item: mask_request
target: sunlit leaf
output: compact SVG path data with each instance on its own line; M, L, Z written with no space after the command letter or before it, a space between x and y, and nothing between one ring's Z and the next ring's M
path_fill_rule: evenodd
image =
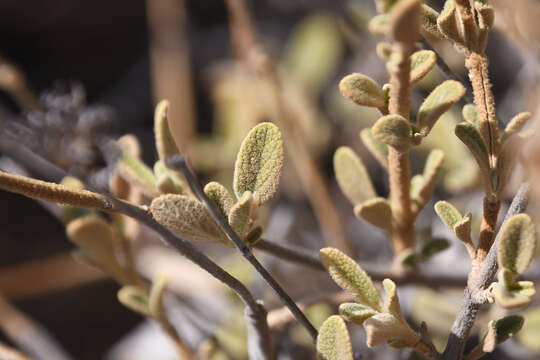
M460 29L459 21L457 15L455 1L451 0L447 0L444 5L444 7L437 19L437 25L439 30L443 35L449 39L458 43L462 43L463 42L460 36L459 27Z
M536 236L534 223L528 215L524 214L517 214L508 220L503 226L500 231L500 235L499 244L497 250L499 266L508 270L516 274L521 274L525 271L533 257L536 245Z
M167 276L161 275L153 280L151 289L150 294L148 300L148 306L150 313L153 317L157 319L161 319L166 316L165 311L163 304L163 296L166 290L167 286Z
M228 217L231 208L234 204L234 200L232 196L229 192L224 186L217 182L209 182L204 188L205 194L210 198L225 217Z
M151 317L151 314L148 303L149 300L147 291L143 288L139 286L124 286L118 291L117 296L119 302L128 308L144 316Z
M355 206L354 208L354 212L356 216L363 219L373 225L389 232L393 231L392 230L392 212L390 204L388 200L383 198L377 197L378 198L373 198Z
M339 84L339 88L341 92L345 97L359 105L374 107L380 107L384 106L384 100L382 92L378 84L374 80L367 76L359 73L354 73L344 77Z
M352 322L360 326L366 319L379 313L379 312L367 306L361 304L353 303L342 303L339 307L339 312L341 316L345 318L346 321Z
M382 283L385 290L385 298L383 306L383 312L388 313L392 315L401 321L405 322L400 305L398 296L397 291L396 284L390 279L384 279Z
M251 227L256 216L256 209L257 211L256 201L254 198L252 192L246 191L239 201L231 207L228 219L231 227L239 236L240 238L244 238L247 234Z
M465 120L469 123L473 125L476 125L478 120L478 115L476 107L474 104L467 104L463 107L462 112L462 114Z
M489 322L488 327L488 331L483 341L483 345L482 350L485 352L491 352L494 350L496 345L501 343L512 337L521 330L524 322L524 317L517 315L511 315L498 320L493 320Z
M374 347L386 341L393 339L400 339L402 343L406 344L407 346L412 347L417 343L419 338L417 334L407 325L394 316L388 313L381 313L371 317L364 322L364 326L367 338L366 343L369 348Z
M154 130L156 146L158 154L160 160L164 162L167 157L180 153L175 141L171 133L168 116L169 110L169 102L166 100L161 100L156 107L154 118Z
M360 136L362 141L366 147L374 157L381 165L383 168L388 169L388 149L387 145L375 139L371 133L371 129L364 129L360 132Z
M461 213L451 204L445 201L438 201L434 207L436 212L446 226L452 231L454 231L454 227L460 220L461 222L462 217Z
M416 52L411 55L411 67L410 80L411 84L414 84L421 80L427 73L433 69L436 64L436 55L433 51L429 50L421 50Z
M455 128L455 133L458 138L467 146L475 158L483 174L483 178L490 179L489 161L489 157L486 145L482 137L475 126L466 122L458 124Z
M353 360L352 347L346 325L342 318L336 315L332 315L321 326L318 333L316 345L318 354L325 360Z
M406 151L411 145L411 128L408 121L400 115L388 115L380 118L374 125L371 130L371 132L374 138L379 141L393 147L399 151Z
M501 138L500 142L503 143L513 135L519 133L527 123L532 116L531 112L522 112L513 117L507 125L504 131L501 135Z
M361 160L350 147L340 147L335 152L333 160L336 179L341 189L354 206L376 196L376 194L366 169Z

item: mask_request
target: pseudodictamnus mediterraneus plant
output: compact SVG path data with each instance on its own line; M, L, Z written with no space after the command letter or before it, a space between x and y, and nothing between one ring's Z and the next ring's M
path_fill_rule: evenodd
M471 234L471 214L463 215L450 203L443 201L436 202L435 209L441 219L467 248L472 264L461 306L443 352L439 353L430 340L425 322L417 332L411 328L401 311L395 283L387 278L382 283L386 294L384 302L367 274L350 258L336 249L326 247L320 251L322 261L337 284L352 293L356 302L340 304L340 316L332 316L321 326L317 346L319 351L325 359L353 359L353 353L344 320L365 326L368 347L386 342L393 348L411 348L431 359L478 359L521 329L523 318L517 314L491 321L481 343L464 356L464 346L481 305L496 301L501 307L512 308L527 305L535 291L533 282L515 280L528 266L534 254L536 241L535 227L530 217L522 213L527 205L528 184L522 185L511 206L499 232L495 232L502 194L520 149L531 134L521 131L531 115L523 112L514 117L500 135L485 51L489 31L494 24L494 9L486 0L448 0L440 13L417 0L379 0L375 2L381 13L370 22L370 31L387 37L389 41L378 44L377 53L385 60L390 77L389 83L381 87L365 74L350 74L339 83L342 94L357 104L377 108L382 116L371 129L364 129L360 135L365 145L389 174L390 200L377 197L364 166L351 149L344 147L337 150L334 157L336 177L341 188L353 204L357 216L386 231L391 239L398 271L404 271L402 265L413 265L428 254L445 249L444 243L426 244L419 254L414 254L415 218L431 197L444 154L434 149L427 159L423 174L411 177L409 150L427 136L438 118L464 96L465 88L459 81L447 80L435 88L426 98L418 110L414 119L410 118L411 86L435 66L437 60L434 51L417 49L417 42L421 34L426 39L448 40L464 55L474 97L474 103L463 106L464 122L455 126L455 134L468 148L478 163L482 184L485 191L483 214L478 242L475 247ZM499 267L498 282L492 282Z

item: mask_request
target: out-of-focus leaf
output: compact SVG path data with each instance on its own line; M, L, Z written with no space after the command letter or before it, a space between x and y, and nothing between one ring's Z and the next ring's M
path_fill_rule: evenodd
M152 315L149 308L149 300L147 291L143 288L139 286L135 286L127 285L129 286L124 286L118 291L117 295L118 301L128 308L142 315L147 317L151 317Z
M524 317L517 315L511 315L498 320L493 320L489 322L488 327L488 331L483 341L482 350L487 353L494 350L496 345L501 343L512 337L521 330L524 322Z
M522 112L513 117L507 125L504 131L501 135L500 141L502 145L505 141L513 135L519 133L527 123L532 116L531 112Z
M153 280L151 289L150 294L148 300L148 306L150 313L153 317L157 319L161 319L166 316L165 311L163 304L163 296L166 290L167 286L167 276L162 275Z
M473 125L476 125L478 120L478 115L476 107L474 104L467 104L463 107L462 112L462 114L465 120L469 123Z
M411 193L411 198L416 200L420 207L420 209L424 207L427 203L431 197L435 188L437 180L438 175L441 168L444 157L444 153L440 150L434 149L429 154L425 164L421 183L417 180L414 180L420 185L418 189L418 193L416 194Z
M368 347L375 347L383 342L395 339L400 339L401 347L405 344L410 347L413 347L418 342L419 336L407 325L394 316L388 313L381 313L371 317L364 322L364 326L367 338L366 341Z
M138 158L131 155L124 151L117 164L117 170L122 177L139 188L143 193L149 197L153 197L158 195L156 188L156 179L152 170Z
M326 320L322 325L319 330L316 347L319 354L324 360L353 360L352 346L350 341L348 332L345 323L341 317L336 315L333 315Z
M376 47L376 52L379 57L380 58L385 61L389 61L392 54L392 46L390 43L386 42L379 42Z
M324 248L320 250L320 257L331 276L338 285L344 289L349 291L354 295L358 302L379 311L382 309L382 302L379 294L368 275L360 267L355 261L337 249L333 248Z
M170 130L168 115L169 109L169 102L166 100L161 100L156 107L154 118L154 130L156 146L159 158L161 161L165 161L167 157L180 153Z
M60 205L62 209L63 217L65 223L69 223L73 220L92 214L93 212L91 209L75 207L70 205ZM67 176L62 179L61 184L71 189L78 190L84 190L84 185L81 181L76 178L69 176Z
M418 40L420 28L421 14L421 2L418 0L401 0L392 7L389 13L390 21L390 25L388 30L388 34L394 41L412 44Z
M422 16L421 19L421 32L424 34L429 34L434 37L438 38L442 38L444 36L440 32L437 26L437 19L439 15L437 11L425 4L422 4L421 11Z
M524 325L522 329L516 336L519 342L525 347L531 350L536 351L540 351L540 343L538 340L540 337L540 307L537 307L522 313L525 320Z
M232 196L229 192L224 186L217 182L210 182L204 187L204 191L207 196L213 201L224 217L228 217L231 209L234 204L234 200Z
M336 179L341 189L354 206L376 196L375 191L369 177L369 175L361 160L350 147L340 147L335 152L333 160Z
M383 312L388 313L392 315L401 321L405 322L400 305L399 300L397 293L397 289L395 283L390 279L384 279L382 283L385 290L385 298L383 306Z
M281 133L277 126L271 123L261 123L253 128L248 134L242 143L236 159L234 174L234 181L233 185L235 193L238 199L247 191L251 191L258 200L261 205L268 201L275 193L278 187L283 163L283 146Z
M261 237L263 233L263 230L261 226L256 226L249 232L245 238L245 242L248 246L252 246L256 244L258 240L260 240Z
M499 243L497 250L499 266L506 269L516 274L522 274L528 266L534 254L536 243L536 236L534 223L528 215L524 214L516 214L505 223L500 231L501 233Z
M379 141L393 147L399 151L406 151L411 145L411 128L408 121L400 115L388 115L380 118L374 125L371 130L371 132L374 138Z
M154 164L153 171L156 178L156 187L159 188L159 184L160 179L168 178L172 182L174 187L174 191L169 192L174 193L180 194L185 189L183 177L178 171L166 167L163 161L159 160Z
M450 244L448 240L441 238L434 238L423 245L421 252L422 257L427 258L432 256L440 252L445 250L450 247Z
M377 9L377 10L382 13L386 13L390 11L391 9L399 0L377 0L375 1Z
M436 64L436 55L433 51L429 50L421 50L416 52L411 55L411 67L410 80L411 84L414 84L421 80L427 73L433 69Z
M378 198L373 198L355 206L354 208L354 212L356 216L363 219L373 225L389 232L393 231L392 230L392 212L391 207L387 199L376 197Z
M458 124L455 128L455 133L458 138L467 146L475 158L482 172L485 179L490 179L489 161L489 157L486 145L482 137L475 126L466 122Z
M383 168L388 169L388 149L387 145L375 139L371 133L371 129L364 129L360 132L360 136L362 141L366 147L374 157L381 165Z
M367 306L361 304L353 303L342 303L339 307L339 312L341 316L345 318L346 321L352 322L360 326L366 319L379 313L379 312Z
M459 27L460 27L458 18L457 18L455 1L451 0L447 0L444 5L444 7L437 19L437 25L440 32L446 37L454 42L462 44L463 42L460 36Z
M369 23L368 26L369 31L373 34L378 35L385 35L387 32L389 28L389 16L386 14L381 14L372 18Z
M378 84L374 80L367 76L359 73L354 73L344 77L339 84L340 91L345 97L359 105L374 107L382 107L384 104L384 100L382 92Z

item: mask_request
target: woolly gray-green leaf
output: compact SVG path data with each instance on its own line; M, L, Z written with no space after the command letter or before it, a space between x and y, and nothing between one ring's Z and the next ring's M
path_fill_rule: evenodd
M243 141L237 156L234 173L234 181L233 183L234 191L238 199L247 191L251 191L258 200L261 205L268 201L274 194L278 188L283 162L283 146L281 133L277 126L271 123L261 123L254 127L248 134Z
M392 49L392 45L390 43L386 42L379 42L376 47L376 52L379 57L380 58L385 61L389 61L393 51Z
M345 323L341 317L334 314L324 321L319 330L316 345L317 351L320 357L324 360L353 360L352 347L347 329Z
M513 117L507 125L504 131L501 135L500 143L503 143L513 135L519 133L527 123L532 116L531 112L522 112Z
M421 11L422 16L421 17L421 30L423 34L429 34L434 37L441 39L444 36L440 32L437 26L437 19L439 15L437 11L425 4L422 4Z
M462 115L465 120L469 123L473 125L476 125L478 120L478 115L476 107L474 104L467 104L463 107L462 111Z
M437 26L439 30L444 36L453 41L462 44L463 42L460 36L459 27L460 29L459 21L457 17L456 6L454 0L447 0L444 5L444 7L437 19Z
M471 124L466 122L461 123L456 125L455 129L455 133L458 138L466 145L475 158L482 172L485 179L490 179L489 157L486 145L481 135L475 126Z
M498 278L499 282L492 284L492 295L500 306L509 309L527 306L531 301L531 296L535 294L534 283L527 281L523 281L515 282L516 273L511 270L502 267L498 274Z
M401 321L405 323L402 313L397 292L396 284L390 279L384 279L382 283L385 291L385 298L383 306L383 312L388 313L392 315Z
M406 151L411 145L411 128L408 121L403 117L399 115L388 115L380 118L372 127L371 132L374 138L379 141L393 147L398 151Z
M169 106L169 102L165 100L161 100L156 107L154 117L154 127L155 141L158 154L160 160L165 161L167 157L178 154L179 151L175 141L171 133L168 118Z
M388 34L394 41L412 44L418 40L420 28L421 14L421 4L420 0L401 0L392 7L389 13L390 21L389 20L390 25L388 30Z
M389 16L386 14L381 14L374 16L370 21L368 25L368 29L372 34L379 35L384 35L387 33L389 26Z
M170 194L168 195L162 195L154 199L151 204L150 209L155 220L176 234L190 241L210 242L214 241L218 241L230 246L232 246L225 234L214 221L203 204L194 198L183 195L178 195Z
M324 248L320 250L320 257L323 263L329 272L334 281L341 287L354 295L357 301L376 310L381 311L382 307L382 302L379 294L368 275L360 267L355 261L337 249L333 248Z
M428 258L440 252L445 250L450 247L450 243L447 239L441 238L434 238L429 241L422 246L421 253L422 257L427 258Z
M216 206L224 216L224 217L228 217L231 208L234 204L234 200L232 196L226 188L221 184L217 182L210 182L204 187L204 191L208 198L213 201Z
M501 233L498 248L498 260L499 266L508 270L516 274L521 274L525 271L531 260L534 254L536 243L535 225L529 216L525 214L517 214L508 220L503 226L500 231Z
M445 201L438 201L434 207L436 212L443 222L450 230L454 231L454 227L462 218L461 213L451 204Z
M355 206L354 208L354 212L356 216L363 219L373 225L389 232L393 231L392 230L392 212L390 204L388 200L383 198L377 197L378 198L373 198Z
M231 227L239 236L240 238L244 238L247 234L251 227L256 216L256 201L254 198L252 192L246 191L238 202L231 207L229 215L228 220Z
M411 65L410 80L411 84L414 84L421 80L427 73L433 69L436 64L436 55L433 51L429 50L421 50L416 52L411 55Z
M487 353L488 352L492 352L495 348L496 345L501 343L512 337L521 330L524 322L524 317L517 315L511 315L498 320L493 320L489 322L488 327L488 331L483 341L482 350Z
M339 311L340 315L350 322L360 325L366 320L370 317L375 315L379 313L379 312L367 306L361 304L355 303L342 303L339 307Z
M361 160L350 147L341 147L336 150L333 158L334 170L336 177L336 179L341 189L354 206L376 196L375 191L369 177L369 175Z
M451 106L460 100L465 93L465 88L460 82L453 80L446 80L432 91L424 101L420 107L417 118L417 124L423 137L427 136L434 124L443 113L450 109Z
M471 213L468 213L459 221L454 225L453 230L456 236L459 240L463 242L472 259L476 254L476 249L472 241L471 234L471 229L472 217Z
M359 73L354 73L344 77L339 84L339 88L341 92L345 97L359 105L373 107L380 107L384 106L384 100L382 92L378 84L374 80L367 76Z
M371 129L363 129L360 133L361 140L368 150L373 156L380 164L383 168L388 169L388 146L385 144L375 139L371 133Z
M381 313L371 317L364 322L364 326L366 333L366 343L368 347L375 347L383 342L396 339L400 339L400 343L413 348L417 343L419 339L418 335L405 323L404 323L399 319L392 315L387 313Z

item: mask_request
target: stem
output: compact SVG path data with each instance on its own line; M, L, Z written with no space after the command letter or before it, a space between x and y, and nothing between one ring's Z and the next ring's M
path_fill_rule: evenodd
M185 345L183 341L180 337L177 331L166 317L161 319L160 323L163 330L174 342L181 359L184 360L194 360L195 358L191 350Z
M484 260L488 253L493 243L495 236L495 229L497 222L498 214L500 207L501 201L491 202L487 198L484 198L483 212L483 216L480 231L478 248L476 253L475 262L480 263Z
M273 289L284 303L296 317L299 323L303 325L312 337L315 343L317 336L317 331L290 297L264 267L255 257L249 248L240 238L230 226L227 220L216 206L214 202L204 193L202 185L187 164L185 157L182 155L175 155L167 158L167 165L174 169L181 171L183 173L193 192L206 207L215 221L242 254L250 263L261 276Z
M499 231L493 245L490 249L484 261L471 271L469 275L468 285L465 290L460 310L459 311L453 324L446 348L442 356L442 360L458 360L462 358L463 350L470 331L475 321L479 309L487 300L480 295L489 285L495 276L498 269L497 256L497 246L501 232ZM524 182L520 187L511 204L501 227L513 216L524 211L528 204L528 199L529 185Z
M473 11L470 4L470 0L456 0L456 7L463 26L460 30L461 30L461 35L464 41L467 45L469 49L476 49L478 45L478 41L477 26L474 17Z

